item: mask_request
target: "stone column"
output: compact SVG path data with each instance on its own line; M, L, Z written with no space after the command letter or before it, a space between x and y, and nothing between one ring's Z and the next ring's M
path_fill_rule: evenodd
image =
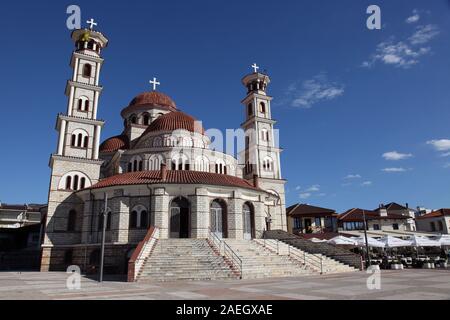
M265 206L263 200L264 200L262 196L260 196L260 198L259 202L255 202L253 203L255 212L255 234L256 238L261 238L266 228L266 217Z
M208 236L210 223L209 204L209 199L207 189L203 188L196 188L196 195L190 197L191 207L191 238L207 238Z
M113 233L112 236L112 242L127 243L129 242L129 222L130 200L128 196L123 196L123 190L115 190L114 194L114 198L111 203L110 207L112 211L112 215L111 228Z
M242 208L244 201L241 199L239 199L240 195L239 191L235 191L232 199L230 199L228 207L228 237L231 239L243 239L243 223Z
M160 229L160 238L165 239L169 238L169 195L166 193L165 188L155 188L153 198L151 202L151 209L152 221L154 222L154 226Z

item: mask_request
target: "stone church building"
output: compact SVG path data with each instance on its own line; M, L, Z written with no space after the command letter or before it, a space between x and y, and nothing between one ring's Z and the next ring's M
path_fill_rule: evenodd
M74 30L71 37L75 45L70 64L73 73L66 86L68 101L66 111L57 115L56 128L59 133L56 152L50 158L51 173L45 234L41 264L41 271L65 270L68 265L76 264L88 271L98 265L103 228L106 236L105 266L112 272L126 272L127 262L138 243L142 241L151 226L158 228L160 239L186 238L205 239L210 232L223 239L249 239L260 238L265 230L286 229L284 180L281 175L280 154L282 150L276 145L270 97L267 93L270 77L255 70L242 78L243 89L242 113L236 116L236 123L245 133L245 148L239 157L214 150L202 124L192 116L186 113L167 95L156 90L156 78L154 90L139 94L119 113L123 120L123 131L101 143L101 132L105 121L98 119L101 92L100 77L103 64L102 51L107 48L108 40L102 33L91 29Z

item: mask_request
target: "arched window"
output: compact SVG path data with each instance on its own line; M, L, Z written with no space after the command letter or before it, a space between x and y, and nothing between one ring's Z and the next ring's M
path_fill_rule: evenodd
M129 225L131 229L136 228L148 228L149 224L149 217L147 209L142 205L136 205L138 206L134 207L130 215Z
M85 63L83 67L83 76L86 77L91 77L92 71L92 65L88 63Z
M264 171L270 172L273 171L273 161L270 157L266 157L263 161L263 167Z
M141 224L141 228L147 228L148 226L148 212L145 210L144 209L141 213L141 218L140 220Z
M72 134L71 139L71 146L76 147L76 143L77 137L75 134Z
M83 107L83 101L84 100L80 99L78 101L78 110L82 111Z
M216 164L215 165L215 172L219 174L226 174L227 170L226 168L226 164L222 161L221 160L217 160Z
M137 215L138 215L137 211L133 210L130 215L129 222L129 228L132 229L137 228Z
M248 114L249 116L253 115L253 105L254 104L250 103L248 105Z
M106 220L106 229L104 230L108 231L111 230L111 224L112 214L110 209L109 208L107 213ZM98 218L98 231L102 231L103 229L103 225L104 217L102 212L100 212Z
M86 178L84 177L83 176L80 180L80 189L84 189L86 185Z
M128 172L132 172L133 171L132 164L130 161L128 164Z
M132 115L130 118L130 123L132 124L136 124L137 123L137 119L136 115Z
M267 129L262 129L261 132L261 139L264 141L269 141L269 133Z
M164 160L162 156L160 155L154 155L150 157L148 165L149 170L160 170L161 168L161 164L164 163Z
M74 191L78 190L78 188L79 176L77 175L75 175L73 181L73 190L76 190Z
M144 114L143 119L143 124L145 125L149 125L150 123L150 118L149 114Z
M85 136L84 139L83 147L86 148L88 148L88 144L89 138L88 136Z
M189 159L186 155L182 154L181 155L175 156L172 159L172 170L190 170L190 163Z
M140 161L139 162L139 166L138 171L142 171L143 169L143 164L142 160Z
M87 111L85 112L89 111L90 104L89 100L85 100L84 103L84 111Z
M195 166L195 170L198 171L205 172L209 172L210 170L210 164L209 160L205 156L201 156L196 159Z
M260 105L260 112L264 114L266 113L266 106L264 102L261 102Z
M243 217L243 225L244 239L248 240L254 238L255 234L254 208L251 203L247 202L243 205L242 209Z
M442 221L438 221L438 229L439 231L443 231L444 227L443 226L443 222Z
M70 190L72 186L72 178L71 176L67 176L66 180L66 184L65 188L66 190Z
M68 215L67 226L67 231L71 232L75 231L76 227L77 213L75 210L70 210Z
M210 207L210 230L220 238L227 238L227 215L226 204L222 199L217 199L212 201Z

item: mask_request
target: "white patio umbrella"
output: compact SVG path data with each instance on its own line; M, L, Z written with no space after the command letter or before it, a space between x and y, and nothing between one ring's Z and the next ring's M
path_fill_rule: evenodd
M441 235L434 239L434 240L438 241L441 245L442 246L450 246L450 235Z
M384 244L386 248L407 247L412 245L411 241L405 240L391 236L386 236L378 240Z
M411 245L417 247L440 247L441 245L442 244L438 241L429 239L429 238L421 236L417 236L416 235L409 237L408 240L411 241Z
M328 241L324 239L312 238L311 237L310 241L317 243L327 242Z
M348 245L355 246L358 244L353 239L342 236L337 236L327 241L329 244L340 245Z
M367 237L368 246L371 247L384 248L385 246L385 244L373 238L369 237ZM355 241L356 241L357 245L363 247L366 245L365 237L363 236L358 236L360 237L355 237L351 239Z

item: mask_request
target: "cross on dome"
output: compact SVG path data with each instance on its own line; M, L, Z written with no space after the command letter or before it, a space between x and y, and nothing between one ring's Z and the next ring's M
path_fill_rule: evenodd
M259 68L261 68L255 63L251 66L254 70L254 73L257 73Z
M91 20L86 21L88 25L89 23L90 27L90 30L93 30L93 27L98 25L99 24L95 22L93 18L89 19Z
M152 81L149 81L149 82L153 87L153 91L156 91L156 87L162 83L158 82L156 78L154 77Z

